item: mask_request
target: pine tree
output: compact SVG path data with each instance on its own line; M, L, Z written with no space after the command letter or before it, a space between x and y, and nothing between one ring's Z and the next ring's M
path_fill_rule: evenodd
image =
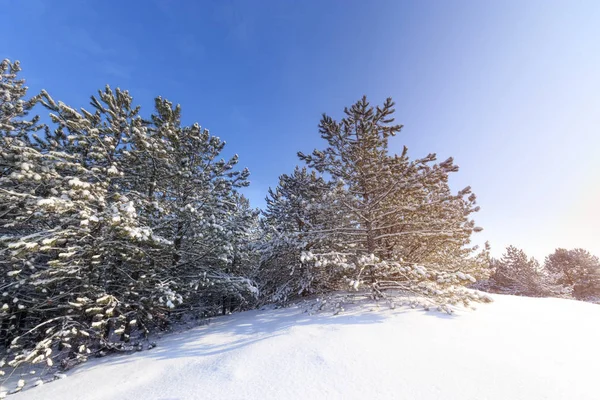
M574 249L570 250L559 248L552 254L546 257L544 265L544 269L549 273L554 282L577 299L584 300L600 298L600 262L598 257L594 256L584 249Z
M100 100L93 98L94 114L84 110L78 111L54 100L45 92L43 104L51 110L51 119L57 126L54 131L46 130L46 137L37 141L37 147L27 146L13 147L14 156L20 161L20 170L1 182L11 189L11 197L24 199L14 221L26 223L28 228L5 238L3 253L11 259L13 277L20 283L9 287L6 293L16 303L22 303L27 315L26 324L10 332L10 350L16 354L9 366L33 359L51 364L53 358L66 362L85 360L92 344L97 348L113 348L115 340L127 341L132 328L139 324L141 331L148 332L147 322L153 319L152 295L161 282L153 272L148 250L161 242L138 218L135 199L121 191L123 142L128 142L128 132L145 127L138 114L139 109L131 107L131 98L126 91L113 92L108 88L100 94ZM43 340L37 342L35 351L26 352L31 341L41 336ZM10 202L11 198L3 198L2 203Z
M35 222L31 222L31 215L24 214L23 210L36 190L44 185L42 179L43 175L31 170L28 156L35 160L40 154L31 139L32 135L44 126L38 124L39 118L36 116L28 120L27 115L40 99L40 94L26 100L27 88L24 80L17 77L21 69L19 61L12 63L8 60L3 60L0 64L0 253L2 261L0 263L0 289L3 294L3 303L0 310L0 346L8 346L19 333L25 329L29 317L26 305L21 297L9 296L14 289L21 286L22 277L31 273L32 264L28 260L24 263L19 262L6 254L5 243L12 238L17 238L29 235L35 230Z
M235 252L247 245L239 242L234 245L240 233L250 228L257 216L249 208L245 200L236 193L236 189L248 185L249 171L233 169L239 160L237 155L227 161L218 158L226 143L197 124L190 126L181 126L181 109L168 101L157 97L150 132L154 145L141 147L137 154L129 153L132 157L143 160L143 178L138 181L139 192L146 193L152 203L147 217L157 233L172 243L166 262L179 278L176 284L180 292L194 304L203 304L206 312L213 313L216 307L234 296L239 303L247 304L256 294L255 285L244 276L236 274L233 264L239 262L240 253ZM242 225L232 225L232 219Z
M372 107L364 97L349 109L345 109L345 117L339 122L324 114L319 126L321 135L328 145L324 150L316 150L310 155L298 154L301 160L328 179L337 209L327 216L338 224L318 231L335 243L323 251L307 251L302 260L318 265L337 265L355 272L344 282L356 288L368 283L376 292L393 288L420 294L442 304L470 299L472 294L454 286L473 281L483 268L486 252L474 257L474 248L468 248L471 233L479 230L469 218L470 214L479 210L469 187L452 196L448 187L448 173L458 171L451 158L438 164L432 164L436 159L434 154L412 161L408 158L406 147L401 155L389 155L388 139L400 132L402 126L393 124L393 103L390 98L380 107ZM343 220L336 217L344 214Z
M501 259L492 259L491 265L493 272L489 281L490 290L497 292L511 294L536 297L548 295L552 290L547 280L538 261L532 257L530 259L524 251L513 246L508 246Z
M17 96L24 96L23 84L12 72L3 78L4 102L24 105L16 114L3 111L0 189L0 241L2 301L0 316L0 345L6 350L9 367L31 362L52 365L58 361L64 367L83 361L92 353L131 348L129 340L166 327L183 315L197 317L250 306L259 294L251 278L256 275L259 254L253 244L259 231L257 213L236 189L247 185L248 170L236 171L237 156L227 161L218 158L225 143L198 125L181 126L180 107L160 98L156 98L156 113L147 121L127 91L107 87L91 99L91 111L72 108L43 92L31 101L21 101ZM26 113L38 100L49 110L53 128L46 127L41 137L35 136L37 117L25 122ZM13 110L1 102L1 110ZM9 64L3 63L5 73Z
M263 226L265 241L262 247L261 272L262 294L266 301L285 301L299 295L331 291L337 287L336 279L343 275L343 269L333 264L302 263L302 254L309 252L330 252L337 244L332 234L332 229L336 226L341 226L344 216L341 212L334 185L317 176L315 171L310 172L305 168L296 168L292 174L280 176L280 183L274 190L270 188L267 198L267 207L264 213Z

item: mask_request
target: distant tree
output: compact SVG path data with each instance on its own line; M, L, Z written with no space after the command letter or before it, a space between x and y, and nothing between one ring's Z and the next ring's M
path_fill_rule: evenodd
M500 259L492 259L491 262L492 273L488 283L490 289L496 292L535 297L549 295L548 289L547 280L538 261L532 257L530 259L524 251L511 245L507 247L505 252Z
M555 283L559 285L572 294L573 298L584 300L594 298L600 298L600 260L595 256L585 250L580 248L569 250L562 248L557 248L554 253L546 257L544 267Z

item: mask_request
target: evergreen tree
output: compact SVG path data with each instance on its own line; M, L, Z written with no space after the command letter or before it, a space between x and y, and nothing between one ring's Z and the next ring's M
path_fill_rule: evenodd
M0 260L0 290L4 301L0 310L0 346L8 346L17 334L25 329L29 317L26 305L21 297L10 297L11 289L22 287L22 277L30 274L33 266L28 260L24 263L19 262L8 255L4 243L7 239L27 236L35 231L35 224L30 213L23 212L36 190L45 190L42 175L32 170L29 158L36 160L40 152L31 139L34 132L42 128L37 116L27 120L28 114L40 99L38 95L26 100L27 90L24 80L17 77L21 69L18 61L13 63L5 59L0 64Z
M239 242L243 233L251 227L257 217L245 200L236 193L237 188L247 186L248 170L237 171L233 169L238 161L237 155L228 161L218 158L226 143L197 124L190 126L181 126L181 111L179 106L174 107L168 100L156 98L156 111L152 118L151 136L153 140L152 146L139 146L138 155L129 150L129 155L143 160L144 176L135 184L142 185L136 191L146 194L151 203L147 217L154 231L172 243L168 252L169 259L165 260L181 279L178 286L183 295L191 299L193 304L203 304L207 310L221 304L224 296L235 296L240 303L246 303L257 293L254 285L244 276L237 274L233 264L241 262L239 250L246 249L247 244Z
M538 261L532 257L530 259L524 251L513 246L508 246L501 259L492 259L491 266L493 271L489 281L489 286L492 291L503 293L535 297L548 295L551 291L546 278L542 270Z
M236 190L247 184L248 170L236 171L237 156L227 161L218 158L225 143L198 125L182 126L180 120L180 107L160 98L156 98L156 113L148 120L142 118L129 92L107 87L91 99L92 111L75 109L53 99L45 92L27 102L18 97L25 95L24 87L13 72L17 69L4 61L2 109L2 151L0 155L0 229L1 285L3 300L0 311L0 344L7 354L8 367L28 362L54 364L57 360L65 367L86 359L90 353L131 348L130 338L164 328L181 316L203 316L250 306L259 294L251 278L256 275L258 256L254 243L258 232L258 214ZM46 128L42 137L35 136L37 117L27 122L24 117L38 100L49 110L54 129ZM13 114L14 103L23 107Z
M266 301L284 301L299 295L324 292L333 290L338 286L335 281L344 270L333 264L302 263L302 254L308 252L325 252L334 249L337 244L331 230L336 226L340 226L344 216L341 212L339 201L336 197L335 185L328 183L314 171L310 172L305 168L296 168L291 175L284 174L280 178L280 183L274 190L270 188L267 198L267 207L264 212L263 227L265 238L262 250L260 281L262 285L261 291Z
M577 299L583 300L600 298L600 262L598 257L594 256L587 251L579 248L570 250L559 248L552 254L546 257L544 265L544 269L549 273L554 282Z
M451 159L432 165L436 159L434 154L412 161L408 158L406 147L401 155L389 155L388 139L400 132L401 126L393 124L393 103L390 98L380 107L372 107L364 98L347 110L340 123L325 115L319 125L321 136L329 145L323 150L315 150L311 155L299 154L301 160L328 179L329 192L334 205L325 218L335 222L332 226L310 232L324 234L333 243L327 248L306 251L302 260L313 265L335 265L346 270L353 269L344 282L356 288L368 283L376 292L393 288L420 294L442 304L463 300L467 303L472 294L454 286L473 281L483 267L486 253L473 257L475 248L468 248L470 235L479 230L468 216L479 209L475 205L475 197L467 188L452 196L448 187L448 174L458 170Z
M98 98L91 98L96 112L78 111L54 100L45 93L43 104L52 111L51 118L56 125L54 132L47 130L45 138L38 140L38 146L12 147L13 157L20 161L20 171L2 180L1 185L10 188L10 195L1 199L3 204L10 203L12 198L24 199L14 221L26 223L28 228L3 238L3 254L11 260L12 275L17 283L7 287L6 296L28 313L26 323L18 327L9 324L6 337L15 356L8 365L14 365L31 360L52 362L52 357L67 364L85 359L93 344L95 350L114 347L115 340L128 341L130 331L138 325L143 332L149 332L148 322L153 320L157 311L153 306L152 297L162 286L159 269L155 269L149 249L156 248L161 242L138 217L136 197L120 190L123 171L122 153L131 131L146 128L127 92L112 92L108 87ZM33 341L37 341L35 350L27 352Z

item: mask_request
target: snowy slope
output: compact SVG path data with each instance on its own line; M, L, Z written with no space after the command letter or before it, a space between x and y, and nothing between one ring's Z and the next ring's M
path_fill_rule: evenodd
M598 375L600 358L600 306L575 301L494 296L495 302L452 317L437 313L405 309L390 310L383 306L379 310L357 309L341 315L307 315L299 308L265 311L254 311L216 319L211 325L161 339L157 348L128 356L109 357L91 362L68 373L69 377L8 397L13 400L30 399L262 399L381 399L444 400L600 399Z

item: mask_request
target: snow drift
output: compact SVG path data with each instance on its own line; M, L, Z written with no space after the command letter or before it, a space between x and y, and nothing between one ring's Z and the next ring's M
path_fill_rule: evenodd
M495 295L494 303L479 306L478 311L464 311L453 316L404 308L390 309L385 305L363 304L336 316L324 313L311 315L298 308L246 312L213 320L209 325L163 338L154 349L126 356L109 357L92 361L67 373L69 377L8 397L13 400L28 399L153 399L162 400L214 398L227 399L353 399L386 398L422 400L476 400L598 399L597 374L600 357L600 305L557 299L538 299Z

